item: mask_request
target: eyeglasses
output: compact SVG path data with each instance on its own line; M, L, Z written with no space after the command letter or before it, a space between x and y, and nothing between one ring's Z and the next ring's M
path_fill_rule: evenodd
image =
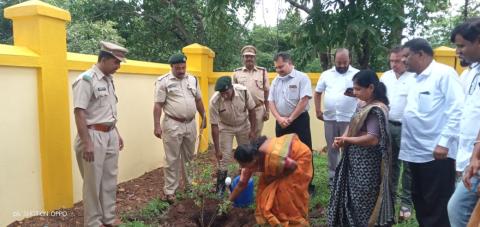
M480 74L480 71L476 73L473 79L469 88L469 90L468 94L471 95L472 95L475 90L477 86L476 85L478 84L480 88L479 78Z

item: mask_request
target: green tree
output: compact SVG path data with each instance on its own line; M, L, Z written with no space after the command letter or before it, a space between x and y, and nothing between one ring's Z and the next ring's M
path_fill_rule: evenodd
M446 46L452 47L454 46L450 41L450 35L453 28L457 25L465 21L465 13L467 14L467 18L476 16L480 16L480 2L471 2L467 1L467 5L462 5L462 7L455 12L450 12L446 11L439 13L433 17L431 21L425 25L425 29L423 30L422 35L430 41L433 47Z
M317 56L312 56L310 52L304 52L303 49L306 48L302 45L298 45L298 38L301 32L297 27L304 22L300 15L299 11L296 9L288 9L285 19L279 20L278 25L273 27L254 25L248 36L247 43L255 45L258 51L257 54L257 64L266 68L270 71L274 71L273 62L273 58L274 54L280 51L286 51L291 54L296 68L306 72L318 72L321 68Z
M76 33L69 36L69 49L84 52L91 52L90 46L95 40L108 39L122 43L130 50L129 58L150 61L165 62L172 53L179 52L184 46L194 43L199 43L213 49L216 53L214 65L216 70L225 70L229 71L241 64L238 53L241 47L245 42L245 38L248 32L244 24L240 23L238 16L240 11L245 12L243 20L247 24L251 19L253 14L254 0L197 0L189 1L165 0L50 0L49 3L71 11L72 18L69 33ZM0 17L0 42L5 43L11 43L11 22ZM8 0L0 2L2 8L25 1L25 0Z
M448 0L426 0L422 1L406 0L387 1L379 0L337 0L333 1L327 0L285 0L294 7L304 11L308 14L307 20L298 28L303 33L298 33L301 52L311 56L318 56L323 69L332 66L332 55L335 48L345 47L351 50L353 64L361 68L375 68L379 70L384 69L387 50L393 46L398 45L403 37L404 31L412 35L424 22L430 18L430 13L445 9L448 5Z
M85 21L81 21L76 23L72 23L68 28L67 39L68 47L68 51L72 52L88 54L98 54L99 46L99 41L106 40L122 45L125 43L125 39L120 36L115 28L116 23L111 21L105 21L107 22L99 21L93 22Z

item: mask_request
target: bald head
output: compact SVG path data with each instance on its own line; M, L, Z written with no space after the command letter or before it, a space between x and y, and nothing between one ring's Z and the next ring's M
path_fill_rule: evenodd
M349 50L345 48L338 48L337 50L336 48L335 55L336 58L340 56L346 56L348 59L349 55Z
M349 50L344 48L340 48L336 50L335 55L335 67L337 72L341 74L343 74L347 72L350 64L349 51Z

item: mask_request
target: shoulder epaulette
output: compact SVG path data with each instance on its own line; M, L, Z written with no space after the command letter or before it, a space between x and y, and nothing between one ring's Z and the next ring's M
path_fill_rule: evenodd
M247 90L247 89L244 85L238 84L233 84L234 88L238 90Z
M266 71L266 68L265 67L257 66L255 67L260 70Z
M91 71L87 71L83 73L82 72L81 77L82 79L87 81L91 81L93 77L93 73Z
M192 77L195 81L195 87L199 86L198 85L198 80L196 76L189 74L186 75Z
M157 81L161 81L162 80L170 75L169 73L162 75L157 78Z
M220 93L219 92L215 92L212 96L211 101L212 103L216 103L220 97Z
M234 71L240 71L244 68L243 67L239 67L239 68L234 69Z

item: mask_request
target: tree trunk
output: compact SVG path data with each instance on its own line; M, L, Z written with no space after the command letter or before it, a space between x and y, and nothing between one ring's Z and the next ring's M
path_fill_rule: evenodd
M329 67L329 53L323 52L321 52L319 57L320 59L320 63L323 71L327 70Z
M464 19L465 21L468 17L468 12L469 0L465 0L464 8L463 17L464 15Z

